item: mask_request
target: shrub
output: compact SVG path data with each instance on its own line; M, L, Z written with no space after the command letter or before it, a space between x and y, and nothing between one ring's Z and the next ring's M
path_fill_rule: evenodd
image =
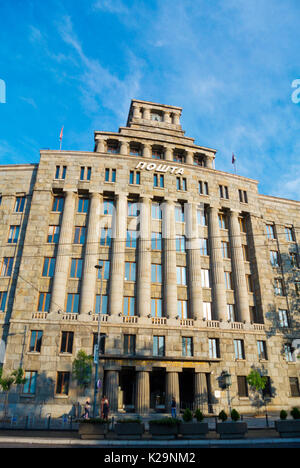
M191 411L189 410L191 409L186 408L183 415L183 419L185 422L189 422L192 421L193 417L193 415Z
M300 419L300 412L299 408L295 407L291 410L291 413L290 413L294 420L295 419Z
M76 420L81 423L94 424L105 424L109 422L101 418L87 418L89 419L84 418L80 418L80 419Z
M219 419L223 422L225 422L227 419L227 415L223 409L219 414L218 416L218 420Z
M199 422L203 421L204 417L203 413L198 409L195 411L195 415L194 415L197 421Z
M150 424L160 425L173 426L174 426L180 423L180 420L176 418L165 417L165 418L158 419L152 420L151 419Z
M133 419L125 419L117 420L118 425L119 423L123 424L130 423L137 423L141 424L143 422L140 419L136 418L137 419L131 418Z
M288 414L285 410L281 410L280 415L280 419L282 420L286 420L288 415Z
M231 415L231 419L234 421L238 421L240 419L240 415L237 410L233 409L232 408Z

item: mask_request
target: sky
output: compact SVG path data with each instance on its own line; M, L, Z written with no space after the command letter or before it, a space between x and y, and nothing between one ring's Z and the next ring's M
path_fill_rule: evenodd
M300 80L300 37L300 0L170 0L0 0L0 164L38 163L40 149L59 149L60 130L64 125L63 150L94 151L94 130L117 132L120 126L125 126L131 99L139 99L183 107L181 122L187 136L195 138L196 145L217 149L216 169L233 173L232 152L236 155L237 174L258 180L260 193L281 197L300 200Z

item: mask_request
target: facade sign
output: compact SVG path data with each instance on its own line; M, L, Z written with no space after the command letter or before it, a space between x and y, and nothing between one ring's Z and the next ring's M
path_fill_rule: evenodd
M148 163L141 161L137 164L137 165L135 169L145 169L149 171L153 171L166 173L169 172L172 174L179 175L183 175L184 173L184 169L176 166L171 166L166 164Z

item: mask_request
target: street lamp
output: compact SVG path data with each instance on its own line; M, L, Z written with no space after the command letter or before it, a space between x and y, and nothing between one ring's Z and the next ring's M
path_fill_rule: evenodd
M227 396L229 409L230 415L231 413L231 407L230 390L230 386L232 385L231 374L227 371L223 371L222 375L224 388L227 389Z
M94 398L93 413L93 417L96 417L97 394L98 392L98 380L99 360L100 342L101 338L100 333L101 313L102 305L102 298L103 276L103 265L95 265L95 267L100 273L101 284L100 291L100 300L99 309L98 324L97 339L97 343L94 347L94 358L95 370L94 391Z

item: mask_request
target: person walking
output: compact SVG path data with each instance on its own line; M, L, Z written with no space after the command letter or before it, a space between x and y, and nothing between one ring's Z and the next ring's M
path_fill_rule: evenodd
M89 419L90 415L91 406L90 402L90 398L87 398L87 400L85 404L84 411L84 416L82 416L86 419Z
M171 416L172 418L176 418L176 411L177 407L176 400L174 396L172 396L171 407Z
M108 421L109 407L109 401L107 397L105 395L103 399L102 409L103 419L106 421Z

